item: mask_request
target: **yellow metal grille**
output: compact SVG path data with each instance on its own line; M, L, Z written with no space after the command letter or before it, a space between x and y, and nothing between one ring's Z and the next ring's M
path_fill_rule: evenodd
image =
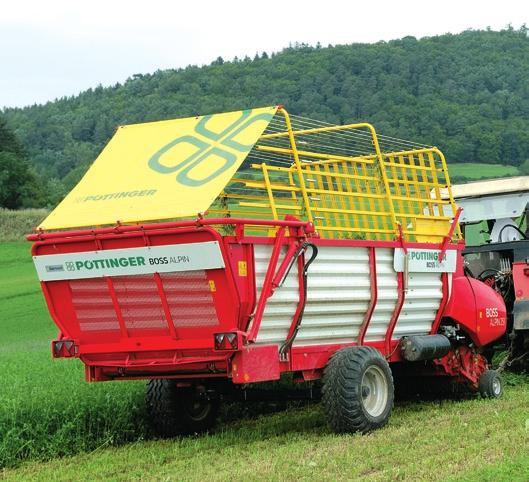
M456 211L444 156L437 148L418 146L406 141L377 135L373 127L366 123L341 126L326 125L302 118L290 117L284 109L280 109L277 115L250 153L245 163L210 210L215 215L281 219L288 214L313 222L321 237L333 239L395 240L399 223L407 241L440 242L447 234ZM460 232L458 227L454 232L454 238L460 239ZM448 199L442 199L441 191L449 193Z

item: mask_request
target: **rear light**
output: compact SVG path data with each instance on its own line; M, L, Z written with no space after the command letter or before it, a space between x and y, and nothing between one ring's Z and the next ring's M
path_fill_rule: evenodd
M226 351L236 351L240 349L244 345L243 333L239 331L233 331L235 332L217 333L214 334L214 344L215 350Z
M52 353L54 358L62 358L73 357L77 356L78 352L78 348L72 340L56 340L52 342Z

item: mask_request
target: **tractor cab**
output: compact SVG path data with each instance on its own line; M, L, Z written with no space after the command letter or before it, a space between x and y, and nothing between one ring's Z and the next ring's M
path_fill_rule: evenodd
M465 269L468 275L486 283L503 296L508 312L508 327L505 342L510 348L513 362L528 366L529 356L529 186L529 176L516 177L475 182L452 186L453 195L457 205L461 208L460 223L466 246L464 251Z

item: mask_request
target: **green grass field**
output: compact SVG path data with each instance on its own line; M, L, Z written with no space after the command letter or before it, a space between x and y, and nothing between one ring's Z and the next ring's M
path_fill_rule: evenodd
M388 427L367 436L334 434L327 428L320 405L313 404L270 414L255 406L247 411L235 405L226 410L214 434L160 441L152 438L145 420L144 384L140 382L86 384L83 380L83 368L77 360L51 360L48 343L56 333L47 313L29 255L29 243L13 242L0 245L0 288L2 329L0 339L0 468L0 477L9 480L236 480L249 479L272 480L328 480L362 478L373 480L406 479L429 480L526 480L529 471L529 378L510 376L505 395L501 400L484 400L471 396L462 400L398 401Z
M470 181L485 178L498 178L512 176L517 176L521 174L516 166L476 163L448 163L449 176L455 180L453 181L462 182L458 179L466 179Z

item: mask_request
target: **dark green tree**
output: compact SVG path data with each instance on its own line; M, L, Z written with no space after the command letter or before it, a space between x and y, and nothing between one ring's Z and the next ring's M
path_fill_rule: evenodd
M45 196L42 188L37 181L37 178L31 170L23 149L20 143L14 134L7 126L5 120L0 118L0 207L15 209L22 207L36 207L45 203Z

